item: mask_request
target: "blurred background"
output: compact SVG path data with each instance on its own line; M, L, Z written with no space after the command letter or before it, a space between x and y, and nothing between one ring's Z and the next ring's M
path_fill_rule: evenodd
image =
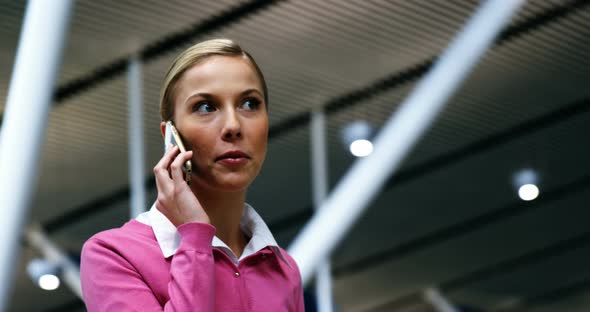
M590 311L590 163L590 87L590 1L529 0L516 14L431 127L331 257L334 299L338 311L434 311L423 299L423 290L433 286L464 311ZM270 1L107 1L76 0L40 158L40 168L27 224L39 224L50 240L78 262L82 243L96 232L123 225L129 218L129 200L127 62L134 55L139 55L142 63L146 201L148 210L157 193L151 170L162 155L163 143L159 128L158 98L163 75L174 57L185 48L201 40L222 37L234 39L255 57L266 77L270 93L270 137L266 165L248 193L248 200L266 220L280 245L286 248L313 213L310 150L310 112L316 108L326 111L329 184L334 187L356 159L346 145L341 132L353 122L364 121L377 132L436 59L480 3L472 0ZM27 264L42 253L23 238L9 311L85 311L83 303L64 285L53 291L39 289L26 272ZM0 120L3 111L27 2L0 0Z

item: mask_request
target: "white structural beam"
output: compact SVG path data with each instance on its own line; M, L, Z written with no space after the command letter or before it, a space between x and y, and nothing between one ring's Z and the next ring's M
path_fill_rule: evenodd
M72 291L76 295L81 299L83 299L81 290L80 273L79 266L72 261L61 249L50 240L44 232L42 232L40 226L36 225L29 228L26 233L26 237L29 244L39 250L44 257L52 263L56 264L60 267L62 274L62 278L64 282Z
M311 133L311 156L313 196L314 206L317 210L321 206L327 195L328 185L327 155L326 136L325 115L321 110L312 112L310 127ZM331 312L333 308L332 281L330 261L328 257L321 262L316 272L315 289L318 311L321 312Z
M128 127L129 153L128 157L129 163L129 175L131 188L130 213L130 217L134 218L138 215L146 210L145 197L145 175L144 170L145 166L143 126L143 108L142 85L142 62L136 57L129 59L128 70L128 102L129 106L128 115Z
M374 152L369 156L357 161L344 177L311 220L304 228L289 248L289 252L299 264L304 283L308 282L319 263L330 254L376 195L390 175L394 173L410 150L433 121L451 95L455 91L523 1L524 0L489 0L482 5L434 65L430 72L418 84L406 100L401 104L399 110L387 122L376 138Z
M459 312L457 308L441 294L439 290L434 288L429 288L423 291L423 295L424 299L430 304L431 304L436 311L441 312Z
M0 311L5 311L12 288L16 261L20 255L19 240L35 188L38 174L38 163L49 111L69 22L73 1L67 0L50 1L42 0L30 0L27 6L6 103L0 136L0 207L2 214L0 229L0 289Z

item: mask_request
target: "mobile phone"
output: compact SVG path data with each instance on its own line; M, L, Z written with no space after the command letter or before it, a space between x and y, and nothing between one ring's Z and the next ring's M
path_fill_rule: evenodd
M182 152L187 152L184 144L179 133L172 122L173 121L167 121L165 131L165 140L164 145L165 151L167 151L174 146L178 146L181 153ZM192 169L192 164L190 160L187 160L183 167L185 174L185 178L186 181L190 186Z

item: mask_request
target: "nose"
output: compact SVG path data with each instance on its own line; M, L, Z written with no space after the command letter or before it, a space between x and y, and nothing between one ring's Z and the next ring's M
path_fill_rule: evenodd
M241 123L239 117L234 109L229 109L231 110L226 111L222 133L222 138L227 141L234 140L242 137L241 130Z

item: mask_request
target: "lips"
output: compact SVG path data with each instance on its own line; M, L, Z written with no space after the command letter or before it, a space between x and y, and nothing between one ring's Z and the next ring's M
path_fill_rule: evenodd
M215 159L217 161L222 160L241 159L249 159L250 157L245 153L241 151L237 150L235 151L230 151L223 154L219 156Z

